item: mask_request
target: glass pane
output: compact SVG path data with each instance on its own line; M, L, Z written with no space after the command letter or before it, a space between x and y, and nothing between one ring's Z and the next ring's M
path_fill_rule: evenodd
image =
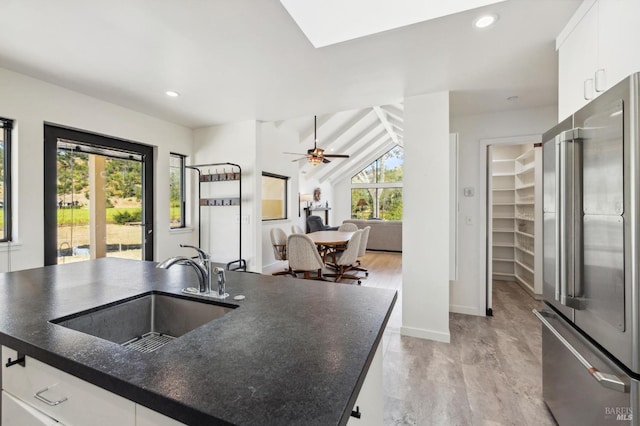
M403 149L399 147L395 147L385 154L379 159L380 169L380 173L378 178L378 182L402 182L403 176L403 162L404 158Z
M284 178L262 175L262 220L287 219L286 210L287 178Z
M385 188L383 189L379 189L379 207L378 216L380 219L391 220L402 220L402 210L403 206L402 199L402 188Z
M142 163L133 160L119 159L73 151L59 149L57 153L58 239L58 263L66 263L91 259L91 245L96 244L96 257L116 257L136 259L142 259ZM93 198L98 208L95 214L95 223L91 222L90 202ZM95 188L90 185L91 174L95 175L96 183ZM98 243L91 242L93 234L98 239Z
M351 213L351 219L369 219L373 217L373 213L375 210L374 202L376 190L371 188L360 188L356 189L352 189L351 206L352 204Z
M352 183L371 183L375 181L375 177L376 163L374 162L362 170L356 175L352 179Z
M184 185L182 181L183 177L183 173L184 157L172 154L170 157L170 214L170 228L178 228L184 226L184 219L182 215L183 211L182 207L184 198L183 191Z

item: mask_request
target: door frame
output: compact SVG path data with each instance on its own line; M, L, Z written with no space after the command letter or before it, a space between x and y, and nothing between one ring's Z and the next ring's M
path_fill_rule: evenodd
M491 170L488 163L490 155L490 146L496 146L519 145L529 143L540 143L542 140L542 134L529 135L484 139L480 139L480 160L479 179L480 185L478 197L481 203L479 223L480 228L479 233L478 249L480 254L480 276L484 277L484 281L480 284L485 290L478 292L480 297L479 304L482 313L484 311L486 316L492 316L492 279L490 275L491 269L489 263L491 260L492 248L487 245L491 243L492 217L492 210L490 207L492 184L489 173Z
M75 140L82 144L142 155L143 221L144 232L143 241L144 260L153 260L154 252L154 163L154 150L152 146L117 138L65 127L56 124L44 123L44 266L57 264L57 147L59 139Z

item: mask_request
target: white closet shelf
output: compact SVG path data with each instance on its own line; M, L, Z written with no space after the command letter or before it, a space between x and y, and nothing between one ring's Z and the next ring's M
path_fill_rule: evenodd
M532 201L528 201L526 202L516 202L516 205L528 206L532 206L536 204Z
M500 228L495 228L494 227L493 232L502 233L513 233L514 231L514 229Z
M507 191L513 191L516 189L514 188L505 188L495 189L494 187L493 191L495 192L502 191L502 192Z
M525 152L517 157L515 160L517 161L521 161L532 156L534 152L533 149L530 149Z
M535 183L528 183L530 184L518 185L515 188L515 190L522 190L531 189L535 188Z
M499 216L493 215L493 219L516 219L516 217L512 216Z
M519 266L530 272L532 274L534 274L534 270L532 268L525 264L517 260L515 260L515 263Z
M514 259L512 258L495 258L494 256L493 261L498 262L514 262Z
M530 251L518 246L516 249L527 254L532 255L530 256L535 256L534 252Z
M515 276L514 273L498 272L493 272L493 275L497 276L508 277L513 277Z
M534 219L527 218L517 217L514 219L525 221L534 222Z
M513 203L493 203L493 206L514 206L517 204Z
M534 236L535 235L524 232L516 230L515 233L518 234L531 238L534 238Z
M511 177L515 176L516 173L514 172L504 172L500 173L495 173L491 176L494 177Z
M515 278L524 286L525 286L527 290L531 292L533 294L535 294L533 286L526 280L520 276L516 274L515 273Z
M498 243L494 242L492 245L494 246L492 247L512 247L512 248L516 245L513 243Z

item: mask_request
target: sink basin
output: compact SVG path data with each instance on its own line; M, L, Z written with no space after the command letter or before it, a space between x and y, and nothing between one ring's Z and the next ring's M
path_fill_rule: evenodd
M151 292L56 319L50 321L62 326L123 345L142 352L150 352L202 325L221 317L234 309L208 300L199 300L163 293Z

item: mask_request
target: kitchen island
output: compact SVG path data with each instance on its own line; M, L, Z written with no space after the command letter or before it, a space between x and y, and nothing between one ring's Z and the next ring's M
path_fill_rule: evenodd
M0 344L41 362L185 424L347 424L396 299L395 291L238 272L227 272L227 291L230 295L223 303L234 310L199 327L151 353L140 353L115 343L55 324L51 320L150 292L180 295L181 289L197 282L192 268L156 269L154 263L110 258L0 274ZM236 295L245 295L245 300L233 300Z

